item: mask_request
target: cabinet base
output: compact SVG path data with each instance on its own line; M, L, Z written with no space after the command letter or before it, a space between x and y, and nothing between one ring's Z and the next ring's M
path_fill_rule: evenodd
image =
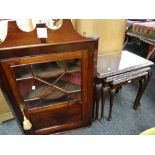
M57 127L52 127L39 130L35 131L34 135L35 134L41 135L48 134L60 134L64 133L68 131L76 130L81 128L85 128L91 126L91 122L86 124L82 124L82 121L78 121L78 122L68 124Z

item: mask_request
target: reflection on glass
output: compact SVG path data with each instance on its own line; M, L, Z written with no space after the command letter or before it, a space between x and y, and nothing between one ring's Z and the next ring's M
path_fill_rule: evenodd
M7 34L8 24L7 20L4 20L0 21L0 43L2 43L5 39Z
M80 101L81 99L81 63L80 59L67 59L65 60L64 60L49 62L19 66L16 66L12 67L17 83L18 88L27 106L27 108L35 108L39 107L46 106L58 103L64 103Z
M61 19L47 19L46 22L47 27L51 28L49 29L54 29L54 30L58 29L62 26L63 20Z
M21 19L23 20L19 19L21 20L16 20L17 26L18 24L19 29L23 30L21 31L29 32L34 30L36 25L34 20L30 19Z

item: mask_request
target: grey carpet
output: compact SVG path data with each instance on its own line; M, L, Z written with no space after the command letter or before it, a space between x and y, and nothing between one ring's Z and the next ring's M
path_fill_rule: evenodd
M62 134L69 135L136 135L147 129L155 126L155 83L155 68L153 65L153 74L150 82L145 92L141 101L142 105L136 112L133 108L133 103L137 93L138 85L139 84L134 84L127 86L123 87L123 88L116 97L113 109L113 118L111 122L104 120L101 122L93 122L92 126L84 129L77 129L72 131L68 131ZM22 134L15 120L11 120L4 123L0 125L0 134L3 135L18 135ZM105 116L109 115L108 114L109 105L108 98L107 99L105 109Z

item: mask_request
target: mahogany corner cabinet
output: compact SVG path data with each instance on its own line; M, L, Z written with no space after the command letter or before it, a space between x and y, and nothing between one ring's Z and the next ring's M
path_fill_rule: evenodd
M24 134L50 134L62 132L73 129L90 126L92 122L93 110L93 103L96 72L96 68L98 47L98 38L87 38L77 33L69 19L63 19L61 26L57 29L52 29L47 26L47 24L43 23L36 24L34 30L29 32L22 31L17 25L16 20L8 20L8 29L6 38L0 45L0 84L3 92L6 97L7 98L14 113ZM45 35L42 33L44 30L47 34ZM42 34L38 35L40 31Z

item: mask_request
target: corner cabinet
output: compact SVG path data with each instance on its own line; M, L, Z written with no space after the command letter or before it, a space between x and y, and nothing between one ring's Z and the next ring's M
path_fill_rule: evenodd
M1 86L5 95L9 100L18 121L25 134L50 134L87 126L91 125L93 112L93 100L94 82L96 74L96 63L98 43L98 39L86 38L78 34L74 29L70 20L63 20L62 26L57 30L48 29L45 24L37 24L35 30L31 32L24 32L17 28L16 21L8 21L8 34L5 41L0 46L0 58ZM37 32L37 28L47 28L48 38L37 38L36 34ZM29 126L24 128L25 123L29 123Z

